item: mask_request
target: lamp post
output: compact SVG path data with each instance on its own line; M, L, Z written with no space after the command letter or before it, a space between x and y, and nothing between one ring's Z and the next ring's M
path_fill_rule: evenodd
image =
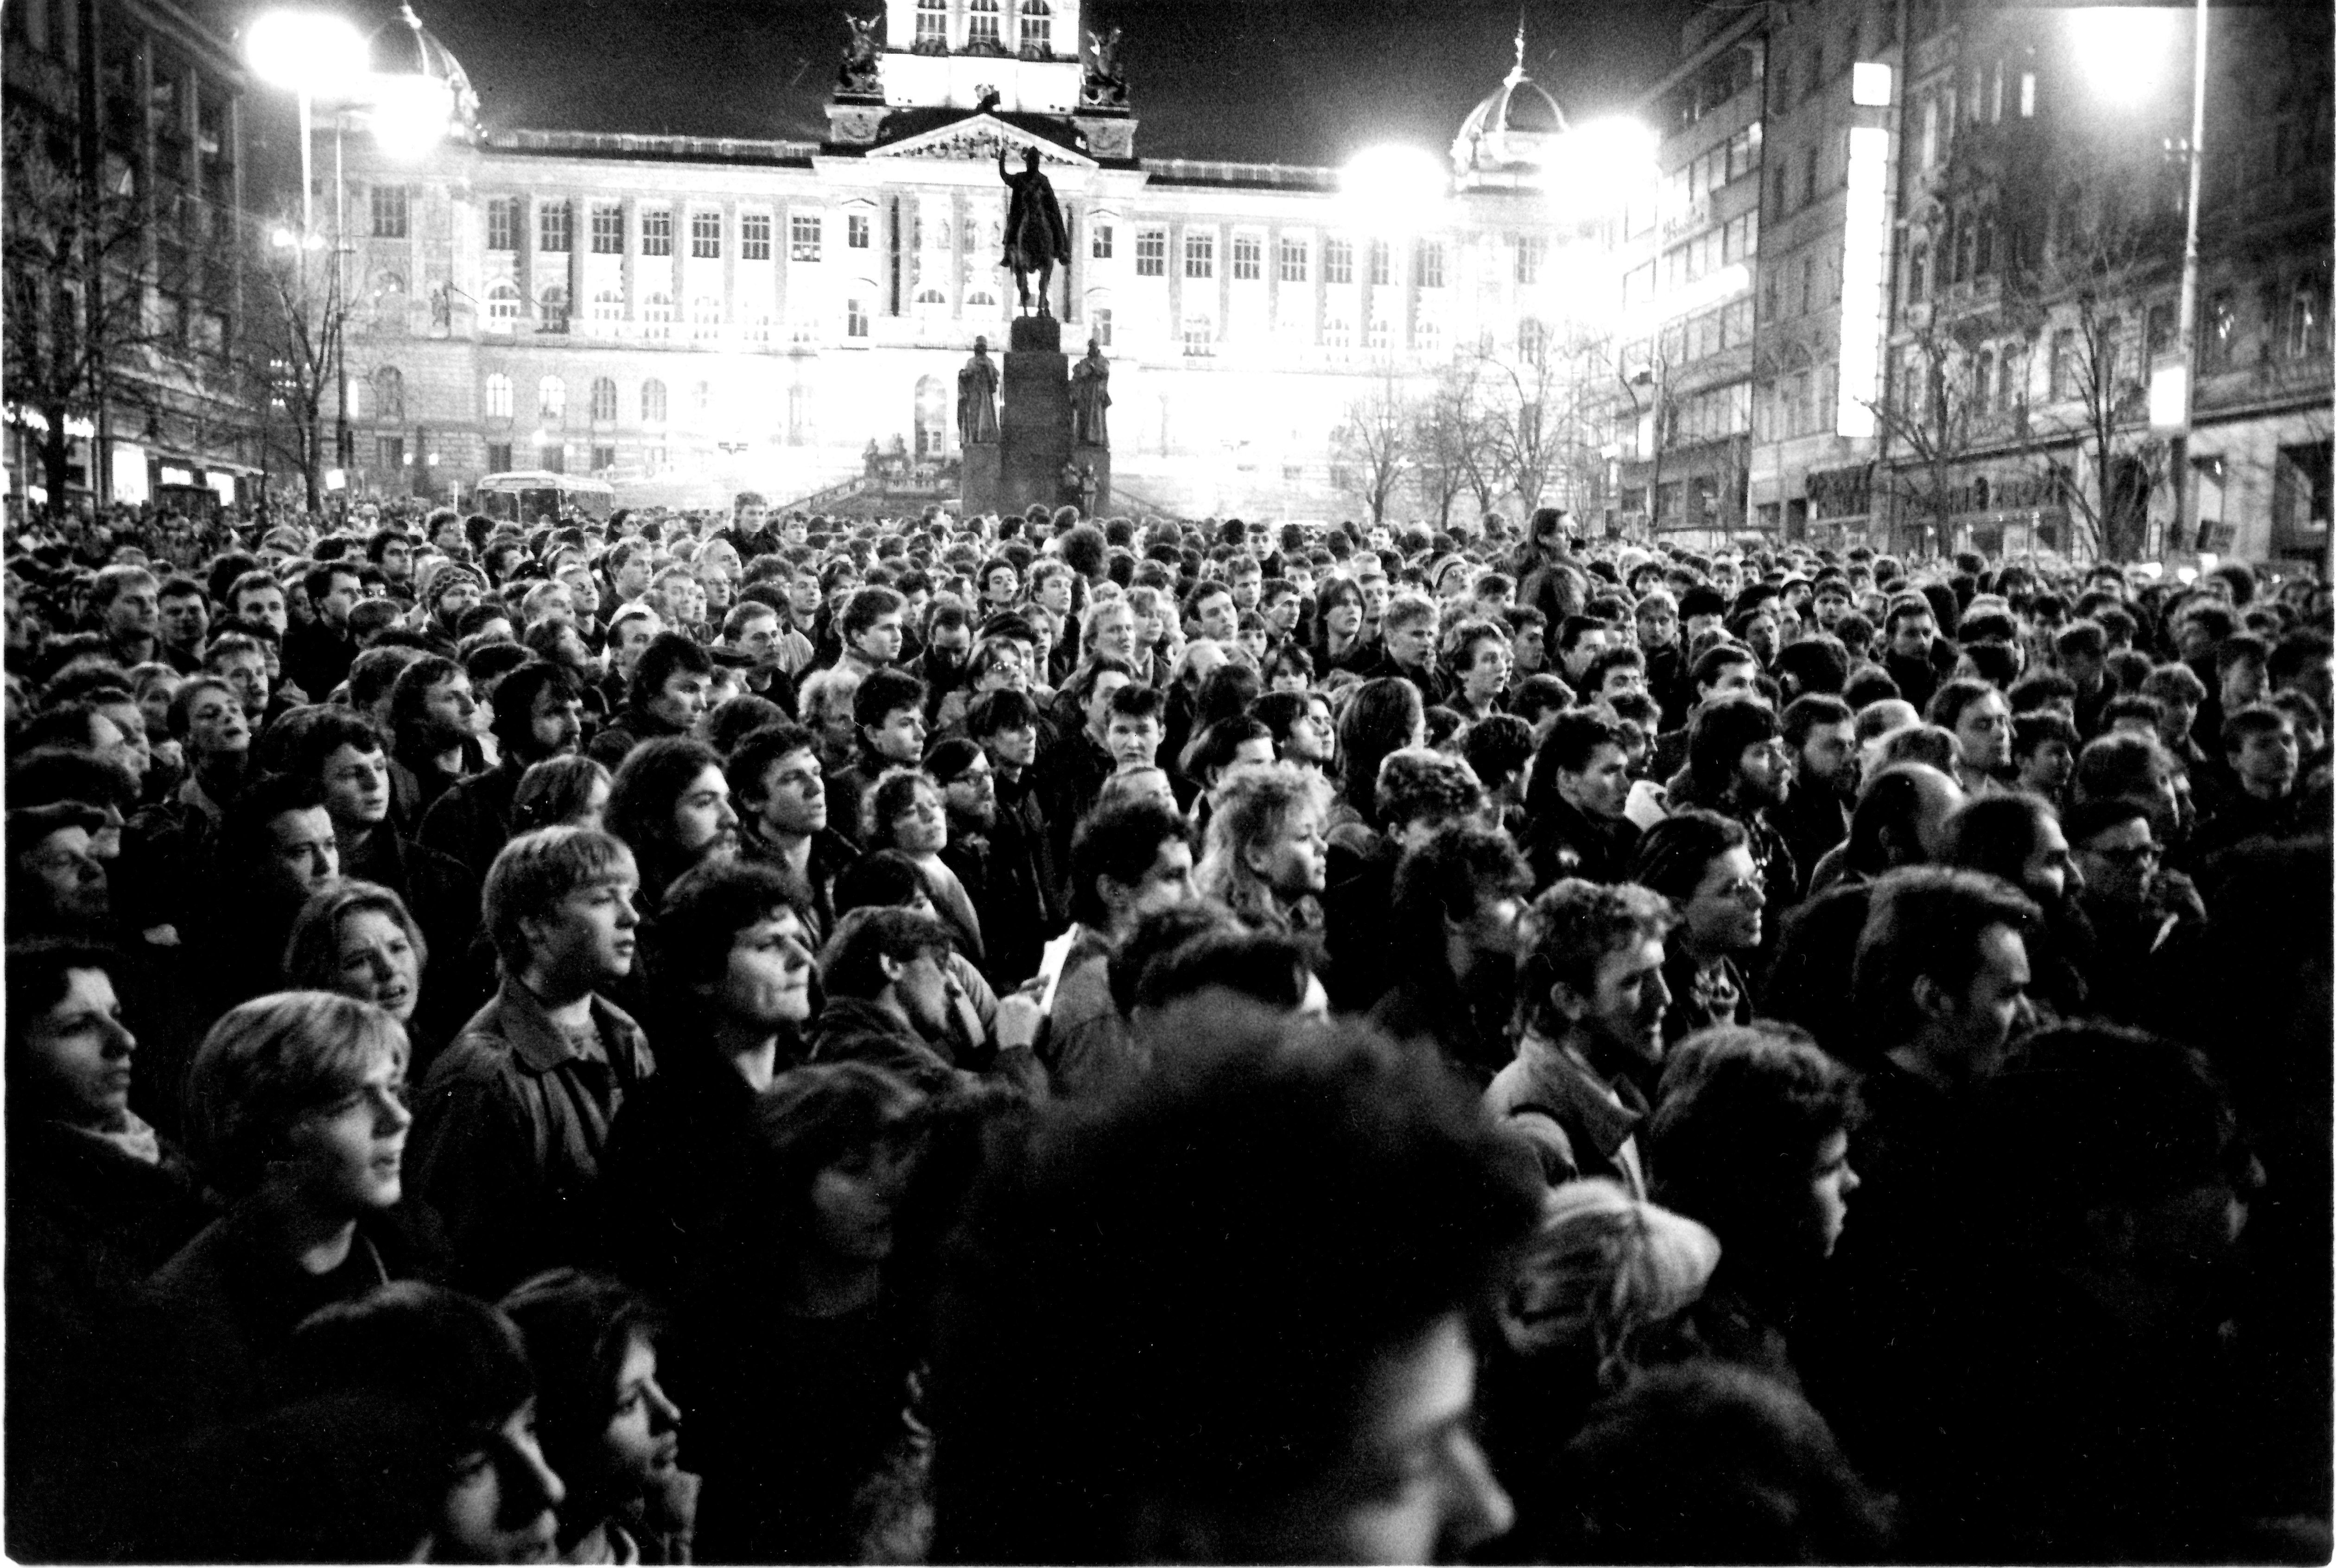
M1659 531L1663 435L1663 406L1667 372L1667 362L1659 349L1652 367L1642 366L1621 379L1631 399L1635 421L1641 418L1638 390L1648 387L1652 393L1647 445L1650 466L1648 494L1649 537L1650 544Z
M2208 34L2206 0L2195 0L2191 118L2187 151L2187 180L2185 246L2177 315L2179 418L2169 438L2168 450L2174 493L2173 535L2175 543L2188 537L2195 549L2201 542L2194 537L2188 448L2193 421L2198 271L2198 238L2203 157L2204 114Z

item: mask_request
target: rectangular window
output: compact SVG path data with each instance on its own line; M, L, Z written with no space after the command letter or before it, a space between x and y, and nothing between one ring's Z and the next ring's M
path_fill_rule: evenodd
M512 469L512 446L509 443L489 443L487 447L486 467L489 472L507 472Z
M1306 283L1309 279L1309 250L1307 239L1301 237L1285 237L1280 240L1279 249L1279 280L1287 283Z
M918 0L915 26L915 41L917 44L930 49L945 49L947 39L947 0Z
M1113 345L1114 313L1111 307L1098 307L1092 310L1091 318L1094 333L1099 346L1108 348Z
M847 301L846 313L846 337L864 339L869 335L869 320L865 301L854 297Z
M1140 276L1165 276L1166 233L1164 229L1146 228L1138 230L1136 241L1136 274Z
M849 214L847 218L847 247L853 249L868 249L871 244L871 222L867 214Z
M597 445L591 448L591 467L596 471L605 470L614 467L616 462L616 450L613 446Z
M404 441L403 436L381 436L376 438L376 467L384 470L401 469L404 464Z
M1548 243L1544 236L1523 236L1518 238L1515 260L1514 279L1519 286L1532 286L1540 283L1547 256Z
M968 0L968 32L967 44L979 52L995 53L1000 52L1000 20L998 0Z
M371 234L374 238L402 239L409 237L410 217L408 189L402 186L374 186L370 191Z
M1114 256L1114 227L1108 223L1096 223L1091 227L1091 258L1101 260L1112 259Z
M1423 240L1417 244L1415 257L1415 277L1417 286L1426 289L1445 287L1447 254L1445 243L1439 240Z
M516 250L519 222L519 201L515 197L489 198L486 208L486 249L507 252Z
M741 258L749 261L769 261L772 254L772 217L766 213L747 213L741 216Z
M1323 256L1323 275L1327 285L1351 285L1354 280L1354 248L1352 241L1345 238L1334 238L1324 241Z
M641 214L641 255L654 256L670 256L673 253L673 220L670 208L644 208Z
M1183 276L1190 279L1207 279L1215 276L1215 237L1213 232L1188 230L1185 236L1183 252Z
M560 444L545 444L539 449L539 468L546 471L560 473L565 471L565 447Z
M2236 296L2233 290L2224 289L2212 293L2200 307L2197 323L2198 347L2205 368L2211 371L2229 370L2234 364L2238 347Z
M539 227L539 250L545 253L568 253L572 247L572 207L568 201L544 202L538 209Z
M2063 328L2055 333L2051 341L2051 355L2049 366L2049 394L2056 400L2065 400L2078 396L2079 382L2078 335L2074 329Z
M1232 241L1231 256L1232 277L1237 280L1259 280L1262 275L1262 240L1254 235L1236 235Z
M702 259L717 259L721 256L722 215L718 210L693 210L690 216L691 257Z
M623 208L619 206L597 203L591 209L590 228L591 249L594 254L618 255L623 254L624 225Z
M799 262L816 262L821 259L822 242L822 220L816 214L791 214L789 222L791 259Z
M1392 284L1391 247L1385 240L1372 240L1370 244L1368 256L1370 282L1373 286L1386 287Z
M1203 315L1186 319L1182 329L1182 345L1184 355L1191 357L1209 357L1213 355L1213 328L1212 321Z

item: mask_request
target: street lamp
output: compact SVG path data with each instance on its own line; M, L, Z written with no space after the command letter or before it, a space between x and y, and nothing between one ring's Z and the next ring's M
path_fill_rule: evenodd
M1642 366L1621 378L1626 392L1630 396L1635 425L1642 417L1638 393L1640 389L1651 390L1651 417L1646 443L1650 464L1648 491L1649 536L1650 543L1659 531L1662 443L1662 409L1667 365L1659 350L1652 368Z
M296 93L299 118L304 234L314 234L312 150L313 106L316 97L340 101L355 92L368 73L369 53L365 40L349 22L333 12L285 11L266 13L252 23L246 42L247 56L256 74L271 85Z

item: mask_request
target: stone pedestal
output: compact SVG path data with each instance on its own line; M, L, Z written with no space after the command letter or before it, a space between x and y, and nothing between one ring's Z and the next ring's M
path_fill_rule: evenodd
M1109 516L1111 509L1111 455L1108 447L1076 442L1071 452L1071 460L1083 468L1092 468L1095 480L1093 505L1086 508L1088 517ZM1078 497L1066 487L1063 499L1066 504L1077 504Z
M1051 508L1065 503L1062 469L1072 454L1067 356L1060 351L1060 324L1054 317L1019 316L1011 321L1008 350L1003 354L999 440L994 447L967 447L962 469L962 513L1018 513L1035 502Z

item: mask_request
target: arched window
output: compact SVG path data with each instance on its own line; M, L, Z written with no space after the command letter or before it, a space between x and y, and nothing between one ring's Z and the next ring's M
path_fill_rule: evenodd
M402 275L393 270L380 273L376 293L378 296L402 295L405 291L405 285Z
M917 295L915 303L920 305L945 305L947 302L946 297L941 291L936 288L928 288L921 291Z
M661 380L651 379L644 382L641 392L641 416L644 423L664 423L667 417L667 394L666 386Z
M966 307L968 313L976 311L995 311L998 307L997 299L987 290L978 290L968 295L966 300Z
M1928 267L1929 249L1926 242L1918 239L1910 249L1907 274L1907 297L1910 304L1922 303L1928 296Z
M661 292L652 294L644 301L642 311L645 338L662 341L671 337L671 324L674 319L674 305L671 296Z
M1976 357L1971 380L1971 402L1972 414L1985 417L1990 411L1996 372L1995 354L1991 349L1982 349Z
M521 296L516 286L508 281L492 285L488 291L488 314L491 320L514 320L521 315Z
M546 324L565 327L569 314L568 290L560 285L545 288L540 298L539 310L540 317Z
M596 295L592 303L592 317L596 322L611 323L621 321L623 315L623 300L620 294L613 290L603 290Z
M914 411L915 456L920 459L940 456L945 450L947 435L948 397L944 384L939 377L925 376L916 382Z
M557 420L564 417L565 401L565 387L563 379L554 375L546 375L539 383L539 415L547 420Z
M373 382L376 402L375 417L383 421L402 421L404 418L404 392L402 373L394 367L383 366L375 373Z
M617 419L618 398L617 384L612 378L603 376L595 379L591 384L590 394L590 417L596 421L613 421Z
M691 328L693 339L703 342L718 336L722 315L720 300L712 296L701 295L693 300L691 310Z
M944 218L937 221L933 227L934 239L934 247L943 251L949 250L951 242L951 228L948 219Z
M1000 50L999 0L968 0L967 47L968 51L993 53Z
M1020 0L1020 52L1027 55L1044 56L1051 53L1051 9L1046 0Z
M489 418L509 419L512 416L513 385L511 376L500 373L488 374L485 381L485 411Z

